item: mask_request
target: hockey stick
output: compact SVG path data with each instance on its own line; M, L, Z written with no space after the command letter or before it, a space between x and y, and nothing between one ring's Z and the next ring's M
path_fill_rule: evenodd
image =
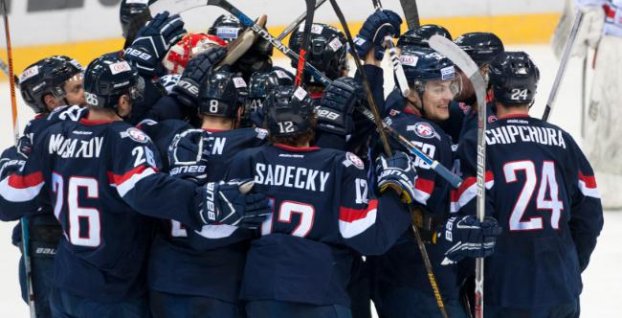
M304 12L297 18L276 37L277 40L281 41L292 32L305 20L307 16L307 12ZM316 10L326 2L328 0L321 0L316 3L314 10Z
M306 55L309 48L309 44L315 9L316 0L305 0L306 6L306 17L299 54L298 62L297 66L297 70L294 84L297 87L301 86L303 82L305 65L306 59Z
M586 52L586 55L583 60L582 67L582 71L581 94L581 138L585 137L585 125L586 107L587 99L586 101L587 83L587 70L588 58L587 54L590 52Z
M583 18L583 11L578 9L577 10L575 17L569 37L564 47L562 56L556 75L553 85L550 92L544 112L542 118L543 121L547 121L549 117L555 101L561 81L566 69L567 64L569 60L571 51L577 36L578 31Z
M420 22L417 4L415 0L400 0L400 3L405 15L408 28L412 30L417 28L420 26Z
M354 45L352 36L344 16L340 8L335 0L330 0L332 6L338 18L346 36L346 39L350 48L349 52L353 56L356 67L361 77L364 90L366 94L367 101L374 116L374 122L377 128L378 133L386 155L391 156L392 152L385 131L383 128L381 117L377 106L372 94L372 91L366 74L360 62L360 58L354 49L355 45Z
M7 48L8 76L9 80L11 107L13 132L15 145L18 145L19 134L18 111L17 106L13 65L12 48L11 43L10 30L7 10L6 1L2 0L2 8L6 42ZM22 236L22 253L24 262L25 276L26 274L27 299L29 307L30 317L35 318L36 316L35 298L32 281L32 272L31 261L29 253L29 223L27 218L23 217L20 220Z
M168 11L172 13L178 13L187 11L191 9L208 5L216 5L228 11L238 18L244 26L250 27L256 33L271 43L275 47L293 60L298 60L298 55L282 43L274 38L265 30L257 25L249 18L240 11L224 0L159 0L150 6L151 12L155 12ZM395 132L395 139L406 148L414 155L430 165L433 170L446 180L454 187L458 187L462 183L462 179L454 174L448 169L436 161L428 157L428 156L402 136ZM325 86L331 84L331 80L306 61L305 66L307 71ZM375 118L381 118L378 116L374 116L369 110L362 108L369 113L365 116L370 120L375 122ZM159 4L157 8L153 6ZM171 4L171 8L166 7Z
M468 76L475 90L478 106L477 157L477 180L476 184L477 190L477 216L480 221L483 221L485 217L485 178L486 146L484 136L486 128L486 84L479 71L479 68L471 58L453 42L441 36L435 35L428 40L430 47L451 60ZM483 286L484 274L484 258L476 258L475 296L474 299L475 318L483 318L484 294Z
M397 84L401 92L403 97L407 98L410 93L410 88L404 72L404 70L397 54L397 51L391 36L386 36L384 40L385 42L385 47L388 47L388 52L397 81ZM372 0L373 3L376 10L383 10L380 0Z
M10 74L8 65L5 62L0 59L0 69L5 75L9 76Z

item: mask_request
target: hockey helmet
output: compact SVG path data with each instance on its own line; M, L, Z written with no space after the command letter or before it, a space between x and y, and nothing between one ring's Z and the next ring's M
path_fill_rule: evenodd
M419 27L415 29L410 29L398 37L397 47L401 48L405 46L410 46L429 47L428 40L434 35L439 35L444 37L452 41L452 37L447 29L439 25L433 24L427 24Z
M148 9L149 5L157 0L122 0L120 6L120 20L122 31L123 37L127 37L130 27L134 19L140 15L144 11Z
M269 92L264 103L265 121L265 125L271 135L276 137L293 136L303 133L312 128L312 119L314 115L314 109L312 101L308 93L302 87L282 86L274 89Z
M443 56L431 49L427 48L412 46L404 46L400 56L400 63L401 61L408 82L415 87L419 94L423 94L426 82L431 80L446 81L452 81L456 80L456 71L453 62L447 58ZM459 86L456 81L457 87L451 87L455 94L459 90Z
M343 70L347 69L347 48L346 39L343 33L337 29L329 25L318 23L312 25L309 43L310 47L307 53L306 60L324 74L330 79L336 79L342 76ZM301 25L292 35L289 41L289 45L292 50L297 52L301 49L302 38L304 31L304 25ZM306 83L317 83L317 81L310 75L307 72L304 77ZM291 66L297 68L297 61L292 61Z
M470 32L462 35L455 40L455 43L463 50L480 66L488 64L500 53L504 51L504 46L500 38L493 33L483 32Z
M242 77L238 74L225 69L220 69L211 71L205 84L201 86L199 93L199 100L198 102L199 112L206 115L230 118L236 118L238 109L245 104L248 93L246 83Z
M129 95L132 102L137 102L142 100L145 84L143 78L139 76L138 71L126 61L121 58L117 52L102 55L91 62L87 67L84 78L84 83L85 97L87 104L94 107L109 108L116 108L119 97L125 94Z
M247 105L247 109L253 111L261 108L266 97L269 91L277 87L284 86L290 86L294 84L294 75L285 69L279 67L275 67L271 72L257 72L252 75L249 81L249 85Z
M530 58L528 54L524 52L504 52L497 55L495 59L490 64L490 83L494 92L495 100L505 105L519 105L532 104L534 100L540 75L539 70Z
M212 26L208 29L207 34L214 35L218 37L228 43L236 39L241 33L244 29L243 25L240 22L235 16L228 14L223 14L214 21Z
M47 108L43 98L46 94L51 94L56 98L64 98L65 94L64 86L65 82L75 76L84 72L82 66L75 60L66 56L53 56L40 60L26 68L22 74L18 77L18 83L22 97L26 104L32 108L35 113L42 113L47 112Z

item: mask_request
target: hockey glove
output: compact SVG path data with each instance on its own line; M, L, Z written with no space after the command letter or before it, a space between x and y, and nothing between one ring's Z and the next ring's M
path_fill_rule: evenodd
M211 182L202 187L205 196L200 208L200 216L204 224L225 224L248 228L257 228L266 218L270 213L268 200L264 194L254 193L249 193L254 184L252 180L244 180L246 181Z
M32 152L33 148L31 140L27 136L24 136L20 137L16 146L16 150L18 154L22 157L24 157L21 159L28 159L30 155Z
M378 181L377 185L380 193L384 192L389 188L390 188L397 192L403 202L407 204L412 203L415 197L415 183L417 178L417 174L414 163L408 155L399 151L388 159L381 155L376 161L376 172L378 177Z
M207 50L191 59L188 63L179 81L173 89L178 101L186 107L197 108L198 103L199 89L202 84L206 82L209 71L224 58L227 52L225 48L216 46L207 49Z
M4 179L9 175L17 172L21 170L24 166L26 162L24 158L19 155L16 156L10 155L10 157L4 157L0 158L0 180Z
M184 23L179 15L175 15L169 16L169 12L159 13L143 27L139 31L132 45L125 50L125 59L135 66L138 70L140 74L146 77L151 77L155 75L164 75L164 70L160 63L163 58L170 47L183 37L186 32L184 28Z
M463 217L455 216L450 218L447 222L443 231L437 234L444 237L445 240L452 243L451 247L446 251L444 259L441 264L446 265L454 264L467 257L475 258L488 256L493 253L496 242L496 237L501 234L501 229L494 218L488 216L482 223L473 215L461 216Z
M207 173L208 155L211 153L212 143L211 139L207 138L202 130L190 130L176 135L168 149L168 158L170 165L170 175L179 178L190 180L201 185L207 182Z
M352 133L354 126L352 116L355 106L360 102L362 89L359 83L352 78L342 77L332 82L325 90L319 106L315 109L318 121L317 126L318 129L339 135L347 135Z
M398 14L389 10L378 10L367 18L358 34L354 40L356 52L361 59L364 59L368 52L373 48L375 49L375 58L378 60L382 60L384 56L384 40L386 36L398 37L400 33L400 27L402 20Z

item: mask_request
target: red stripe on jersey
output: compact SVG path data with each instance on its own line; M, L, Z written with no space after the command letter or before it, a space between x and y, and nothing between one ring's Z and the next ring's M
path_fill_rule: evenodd
M416 182L415 183L415 187L416 189L424 192L430 194L432 193L435 186L435 182L432 180L430 180L422 178L417 178Z
M362 209L349 208L345 207L340 207L339 216L339 220L347 222L351 222L365 218L369 212L377 208L378 203L377 199L371 199L367 207Z
M43 182L43 176L41 172L37 172L24 176L14 174L9 176L8 183L10 187L17 189L24 189L39 185Z
M597 188L597 185L596 180L594 176L587 176L585 175L581 172L580 171L578 177L580 178L578 179L584 182L587 188L593 189Z
M122 175L117 175L109 171L108 174L107 172L110 183L117 185L119 185L131 178L133 176L137 174L139 174L148 169L153 169L157 171L158 170L149 166L141 165L140 165Z
M451 191L451 202L457 202L463 193L477 182L477 178L475 177L468 177L463 180L463 182L459 188ZM492 181L494 178L492 171L486 171L485 176L485 183Z

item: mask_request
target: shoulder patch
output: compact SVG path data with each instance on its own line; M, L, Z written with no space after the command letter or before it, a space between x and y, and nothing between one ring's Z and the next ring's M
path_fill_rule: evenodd
M136 142L145 144L149 142L150 142L150 138L141 130L137 128L133 127L131 127L127 129L127 130L120 133L121 138L125 138L127 137L131 139Z
M255 133L256 131L257 137L258 139L263 140L268 136L268 131L266 129L260 128L255 128Z
M342 162L345 167L349 167L349 166L353 165L360 170L364 170L364 163L359 157L354 154L350 152L346 152L345 156L345 160Z
M440 135L437 133L432 125L426 122L419 122L415 124L407 126L406 129L408 131L412 131L418 136L425 139L431 139L437 137L440 141Z

